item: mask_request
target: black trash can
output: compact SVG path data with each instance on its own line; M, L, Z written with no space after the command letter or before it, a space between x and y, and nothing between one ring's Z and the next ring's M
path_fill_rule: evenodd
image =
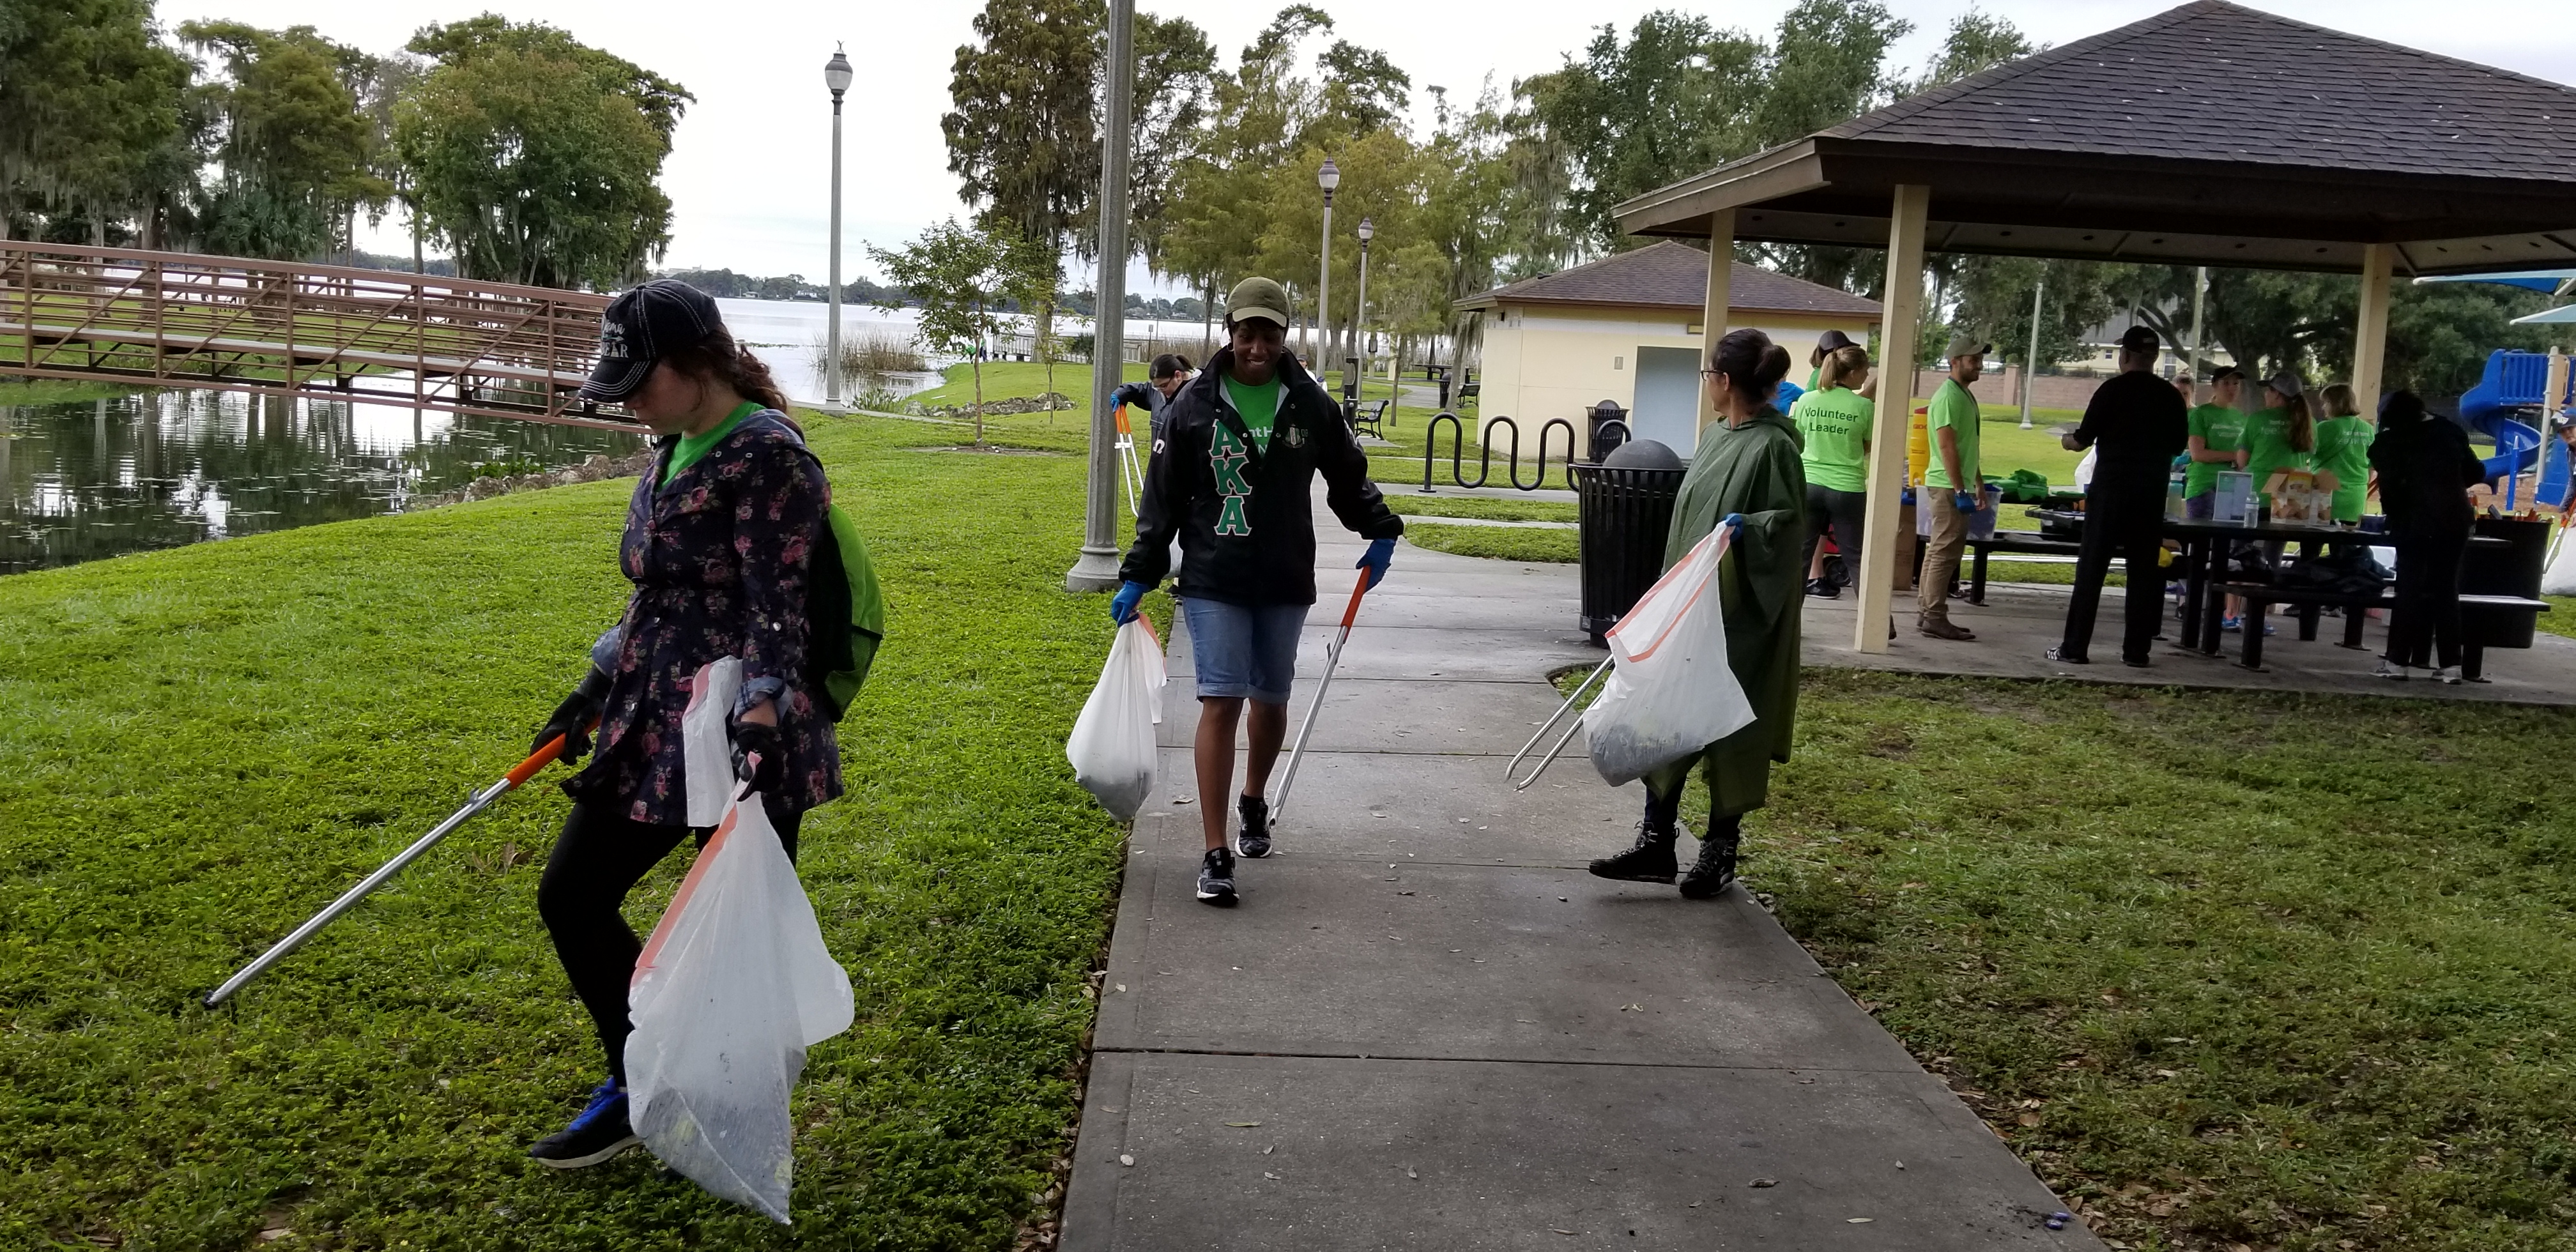
M2463 558L2460 590L2465 594L2487 594L2539 598L2552 522L2481 516L2474 520L2475 535L2504 539L2513 546L2501 549L2471 546ZM2530 648L2534 644L2538 611L2534 610L2477 611L2462 615L2464 642L2485 648Z
M1595 464L1603 463L1611 453L1630 439L1631 433L1624 409L1614 401L1605 399L1587 409L1589 419L1587 460Z
M1665 444L1650 440L1631 440L1618 447L1599 463L1574 466L1578 492L1581 599L1579 625L1597 646L1606 646L1604 636L1661 575L1670 525L1686 466Z

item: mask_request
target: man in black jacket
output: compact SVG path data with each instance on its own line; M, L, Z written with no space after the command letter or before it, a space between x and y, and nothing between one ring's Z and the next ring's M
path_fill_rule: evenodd
M2177 390L2152 372L2163 346L2156 332L2147 326L2132 326L2120 339L2119 362L2122 372L2098 387L2078 428L2062 439L2069 451L2098 446L2094 473L2087 491L2085 527L2063 642L2046 653L2050 660L2067 664L2087 664L2100 593L2114 554L2126 556L2127 584L2122 661L2133 667L2147 667L2162 613L2164 580L2160 566L2162 521L2172 463L2189 442L2187 409Z
M2391 394L2381 406L2379 430L2367 453L2379 487L2389 537L2396 550L2396 583L2386 651L2375 674L2402 681L2414 669L2428 669L2435 682L2460 683L2461 625L2459 603L2460 574L2475 517L2466 489L2485 480L2486 464L2471 450L2465 429L2447 418L2430 413L2417 395L2402 390Z
M1201 716L1194 746L1205 843L1196 896L1213 905L1234 904L1234 855L1260 859L1271 852L1265 786L1284 739L1297 641L1315 594L1311 482L1319 471L1327 481L1327 503L1345 526L1372 541L1360 563L1373 587L1383 576L1403 526L1368 476L1366 459L1341 409L1284 346L1287 294L1276 281L1254 276L1234 287L1225 311L1229 343L1162 410L1138 508L1136 539L1124 563L1111 615L1122 625L1169 571L1169 546L1177 533L1184 559L1176 591L1188 624ZM1249 699L1247 781L1237 805L1242 825L1231 850L1221 798L1232 786L1235 733Z

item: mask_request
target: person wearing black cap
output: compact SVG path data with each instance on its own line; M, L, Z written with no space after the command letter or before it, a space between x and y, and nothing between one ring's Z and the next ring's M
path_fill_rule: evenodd
M1200 715L1194 750L1204 842L1195 895L1220 908L1236 903L1235 857L1263 858L1272 852L1265 786L1284 739L1298 638L1316 595L1312 482L1319 473L1326 483L1328 506L1343 525L1371 541L1359 563L1372 587L1384 577L1403 526L1375 486L1347 415L1286 347L1287 292L1273 279L1252 276L1234 286L1225 309L1228 342L1166 408L1138 499L1135 540L1123 563L1110 614L1121 625L1136 616L1138 603L1171 571L1169 551L1176 536L1184 558L1176 589L1187 625ZM1223 796L1232 789L1236 735L1249 703L1245 784L1235 806L1242 823L1230 849Z
M1838 329L1829 329L1820 336L1810 356L1811 369L1804 385L1803 392L1809 393L1817 391L1822 383L1826 363L1833 353L1843 348L1854 346L1853 342L1846 333Z
M1163 421L1162 415L1169 402L1195 374L1189 358L1180 354L1164 353L1155 357L1149 366L1147 382L1126 382L1113 392L1112 402L1142 409L1149 414L1152 437L1161 437Z
M2162 613L2161 528L2171 466L2189 442L2188 410L2179 392L2152 372L2163 346L2155 330L2133 325L2119 340L2120 373L2097 388L2078 427L2062 438L2068 451L2096 448L2096 465L2087 493L2084 534L2062 643L2046 652L2050 661L2086 665L2102 588L2113 555L2125 556L2127 581L2121 660L2132 667L2147 667Z
M807 669L809 575L831 496L824 471L784 412L787 403L763 364L730 336L711 297L676 280L653 280L619 295L604 315L597 368L579 393L587 401L621 404L656 435L657 455L631 498L620 548L621 568L634 587L622 619L592 646L587 677L538 731L538 745L563 735L567 763L590 753L590 764L562 785L575 802L541 876L537 905L572 985L594 1021L611 1073L569 1128L536 1144L531 1154L546 1165L568 1169L604 1161L638 1142L628 1123L624 1046L631 1029L626 1000L641 946L619 911L627 892L684 839L707 832L689 826L681 727L696 672L722 657L740 657L745 681L728 719L736 773L756 790L792 859L803 813L841 794L838 742ZM597 718L596 753L587 728Z

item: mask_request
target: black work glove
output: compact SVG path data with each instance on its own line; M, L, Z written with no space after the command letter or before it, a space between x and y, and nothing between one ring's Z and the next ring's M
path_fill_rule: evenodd
M749 783L753 791L765 794L775 793L783 779L783 750L779 728L774 725L736 720L730 730L736 776L740 780Z
M594 666L579 686L562 701L537 734L531 748L531 755L560 735L565 742L558 759L566 763L573 763L592 750L590 731L604 713L604 702L610 686L610 677Z

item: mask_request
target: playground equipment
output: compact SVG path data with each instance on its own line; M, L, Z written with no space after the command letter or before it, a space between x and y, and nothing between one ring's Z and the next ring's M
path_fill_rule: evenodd
M2499 349L2490 355L2479 382L2459 397L2460 420L2474 432L2493 438L2497 451L2486 460L2487 477L2506 479L2501 503L2508 512L2525 503L2560 509L2569 502L2571 473L2569 451L2564 439L2552 437L2557 429L2576 420L2576 388L2571 388L2568 358L2558 353L2536 353ZM2539 471L2529 502L2518 499L2522 475L2537 466Z

